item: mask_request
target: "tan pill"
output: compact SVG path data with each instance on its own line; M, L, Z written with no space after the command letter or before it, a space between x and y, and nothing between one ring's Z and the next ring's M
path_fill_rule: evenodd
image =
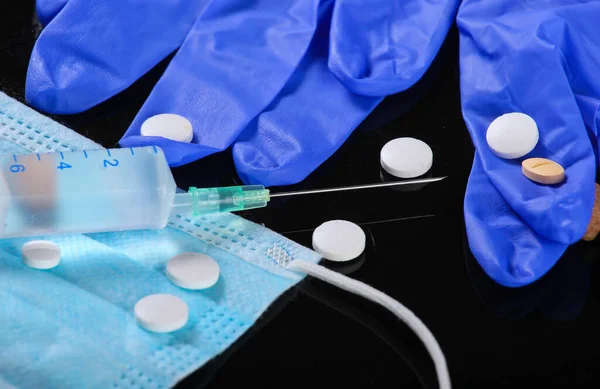
M535 182L542 184L558 184L564 180L564 168L559 164L551 160L543 158L530 158L522 162L522 172L526 177Z

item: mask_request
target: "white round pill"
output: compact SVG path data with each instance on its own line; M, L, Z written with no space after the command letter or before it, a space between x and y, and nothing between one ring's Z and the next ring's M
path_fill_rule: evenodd
M502 115L494 120L489 126L487 130L486 137L487 142L492 151L499 157L507 159L514 159L522 157L526 155L534 149L539 139L539 133L537 125L533 118L528 115L521 113L515 112Z
M381 149L380 158L381 165L386 172L396 177L403 178L412 178L420 176L426 173L431 168L433 161L433 153L430 147L424 142L414 138L405 137L395 139L389 142Z
M195 290L204 289L213 286L218 281L220 270L218 263L212 258L204 254L193 252L184 252L170 259L166 267L166 273L169 280L175 284L183 288Z
M348 221L342 220L334 220L323 223L313 232L312 242L314 250L328 260L339 262L349 261L357 258L363 253L366 243L366 236L363 230L357 225Z
M134 315L139 325L150 331L160 333L172 332L181 328L187 323L189 316L189 312L187 304L181 299L175 296L167 294L155 294L144 297L137 302L134 308Z
M55 244L53 242L40 240L36 240L25 243L22 248L22 259L27 266L37 269L50 269L56 267L60 261L60 248Z
M157 136L181 142L188 143L192 141L193 135L193 128L191 123L189 120L182 116L174 114L159 114L146 119L141 126L141 135L146 136Z

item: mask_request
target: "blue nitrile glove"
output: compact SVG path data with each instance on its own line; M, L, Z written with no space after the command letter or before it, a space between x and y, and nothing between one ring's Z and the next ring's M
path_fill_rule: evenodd
M330 0L321 1L319 14L323 27L302 64L276 99L271 102L296 67L313 34L316 22L316 2L287 2L274 9L271 2L240 3L236 9L231 0L208 5L121 142L122 146L144 145L150 142L163 147L173 167L227 148L251 121L240 142L234 148L234 156L238 170L244 181L275 185L295 183L302 179L329 157L390 89L382 90L376 97L366 98L352 95L327 69ZM83 42L65 32L73 25L82 30L105 23L109 12L94 13L93 19L79 8L85 8L81 0L70 0L42 34L36 46L27 85L30 101L40 108L57 113L65 100L79 101L80 86L71 82L72 74L103 83L107 80L102 75L109 69L111 74L119 74L120 88L112 88L110 93L85 91L96 96L93 105L122 89L164 56L162 52L136 64L144 70L133 70L107 53L114 46L126 53L129 46L138 51L149 50L146 37L120 25L129 16L139 18L131 5L117 6L111 12L118 16L111 21L111 31L96 32ZM376 37L380 32L372 20L391 23L395 26L388 34L402 36L408 31L420 31L426 38L409 42L408 46L389 54L409 51L425 61L404 64L403 74L412 74L399 91L418 79L437 51L451 23L457 0L445 0L432 7L425 0L412 0L384 15L363 16L365 37ZM140 124L150 116L165 112L181 114L193 122L195 135L192 144L183 144L160 138L139 137ZM58 57L51 53L62 47L71 49L67 63L75 64L66 73L63 65L47 60ZM149 9L143 17L147 25L143 34L154 35L157 15ZM333 23L347 26L350 16L338 11ZM365 55L380 60L375 51L380 47L364 47ZM117 37L128 31L130 38L121 43ZM93 46L99 46L107 52L98 54ZM88 108L80 104L73 104L77 111ZM422 45L429 33L432 44ZM270 102L270 106L262 115L257 116ZM107 64L106 69L97 68L97 64ZM49 94L50 98L33 98ZM179 43L170 46L174 51ZM347 6L357 7L346 1Z
M39 20L43 25L47 25L57 15L67 2L69 0L46 0L42 1L36 1L36 12Z
M45 111L57 114L70 114L84 111L113 96L129 86L141 76L179 47L208 0L178 0L167 2L156 0L142 3L130 0L91 3L81 0L37 0L36 5L40 20L48 24L42 32L32 52L27 76L26 99L33 105Z
M476 149L475 159L465 198L465 218L470 247L475 257L489 276L504 286L522 286L537 280L551 268L569 245L582 239L590 219L594 200L597 141L596 126L600 104L600 79L595 75L600 61L600 31L596 25L600 17L600 2L586 3L573 0L547 0L534 2L517 0L464 0L459 11L462 109ZM538 125L541 137L537 146L527 157L544 157L560 163L566 170L566 182L557 186L546 186L535 183L522 176L520 160L505 160L493 155L486 142L485 135L488 126L497 116L514 111L523 112L533 117Z
M323 17L311 46L300 67L271 106L252 123L232 149L238 172L245 182L272 185L292 184L302 180L335 152L351 133L386 95L403 91L418 81L437 53L453 21L459 0L438 0L434 1L412 0L400 3L387 0L382 0L366 5L363 1L349 0L336 0L332 16ZM350 70L347 75L337 72L338 68ZM407 35L413 39L404 39Z
M370 96L382 96L394 94L407 89L417 82L426 71L433 60L443 42L451 24L460 0L401 1L373 0L367 2L360 0L337 0L333 15L330 50L328 63L331 70L353 93Z
M246 125L272 101L295 69L307 49L316 27L318 0L289 0L275 3L268 0L248 2L237 0L203 1L193 0L136 2L132 0L105 2L92 6L85 0L70 0L42 32L33 51L27 81L27 100L36 107L51 113L74 113L88 109L126 88L173 51L179 50L128 131L121 144L125 147L152 143L163 147L171 165L177 166L227 148ZM175 113L187 117L194 126L194 143L186 144L160 138L139 137L141 123L147 118L160 113ZM37 2L50 4L47 0ZM46 14L57 13L55 9Z

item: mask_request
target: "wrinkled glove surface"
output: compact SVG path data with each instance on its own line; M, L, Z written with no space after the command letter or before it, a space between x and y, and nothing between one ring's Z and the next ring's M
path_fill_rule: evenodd
M465 221L471 250L485 272L502 285L514 287L529 284L544 275L556 262L569 245L579 241L585 232L592 212L597 161L597 127L600 102L600 79L596 75L600 60L600 30L596 27L600 16L600 3L569 0L524 1L520 0L464 0L461 5L457 19L460 32L460 55L462 111L476 149L476 153L464 203ZM566 181L556 186L539 185L522 176L520 160L504 160L493 154L486 143L485 134L488 126L497 116L514 111L529 114L538 124L541 139L535 149L525 157L544 157L560 163L565 169Z
M122 146L158 145L164 150L171 166L178 166L231 147L238 174L245 183L260 183L268 186L292 184L302 180L335 152L351 133L385 96L408 88L421 77L435 56L454 18L458 0L410 0L399 3L387 0L366 3L355 0L323 0L247 1L235 0L111 1L91 4L83 0L38 0L37 8L45 27L34 48L27 77L26 94L29 103L45 112L67 114L84 111L122 91L171 53L177 53L120 142ZM190 145L161 138L140 136L140 125L149 117L161 113L176 113L189 119L194 127L194 137Z

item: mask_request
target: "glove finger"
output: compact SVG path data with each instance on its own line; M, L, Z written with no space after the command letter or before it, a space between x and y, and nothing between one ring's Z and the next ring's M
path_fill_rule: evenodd
M330 70L354 93L371 96L384 96L400 92L412 86L425 72L433 60L443 42L448 31L454 20L459 0L411 0L398 2L386 0L369 1L355 0L336 0L332 19L329 64Z
M36 0L36 13L41 24L45 27L52 20L53 20L66 4L68 0Z
M600 97L600 80L590 75L600 61L600 30L593 28L593 19L600 17L600 4L575 5L560 7L519 2L507 6L501 1L480 2L465 1L459 13L462 109L464 117L483 167L494 186L516 214L535 231L548 239L567 244L578 241L584 234L591 215L594 198L595 173L596 160L582 114L578 105L574 93ZM502 114L514 111L523 112L533 117L539 126L540 138L538 145L527 157L545 157L560 163L566 170L566 181L558 186L547 186L536 184L523 176L519 161L502 159L493 154L487 145L485 134L491 121Z
M302 180L335 152L351 133L383 98L377 97L367 97L355 95L348 91L341 82L332 75L327 66L328 43L331 9L328 9L327 14L320 23L310 48L301 64L275 101L245 130L242 136L233 146L233 157L240 178L246 183L262 184L268 186L293 184Z
M476 154L468 183L464 204L465 222L470 249L480 265L487 274L499 284L510 287L518 287L532 283L544 275L558 260L569 245L549 240L536 232L517 214L513 210L503 197L496 189L486 174L479 156Z
M159 0L139 2L130 0L97 2L93 3L83 0L70 0L42 32L34 47L31 57L26 82L26 98L29 103L46 112L61 114L77 113L88 109L122 91L176 49L184 39L208 0L178 0L166 2Z
M236 0L223 0L211 3L197 22L124 136L119 143L124 147L136 145L155 144L162 147L171 166L178 166L227 148L254 117L260 113L276 96L294 71L308 47L316 29L319 0L275 2L268 0L255 1L243 6ZM148 118L160 113L175 113L187 118L193 123L194 135L192 143L186 144L158 138L147 138L140 135L141 124Z

